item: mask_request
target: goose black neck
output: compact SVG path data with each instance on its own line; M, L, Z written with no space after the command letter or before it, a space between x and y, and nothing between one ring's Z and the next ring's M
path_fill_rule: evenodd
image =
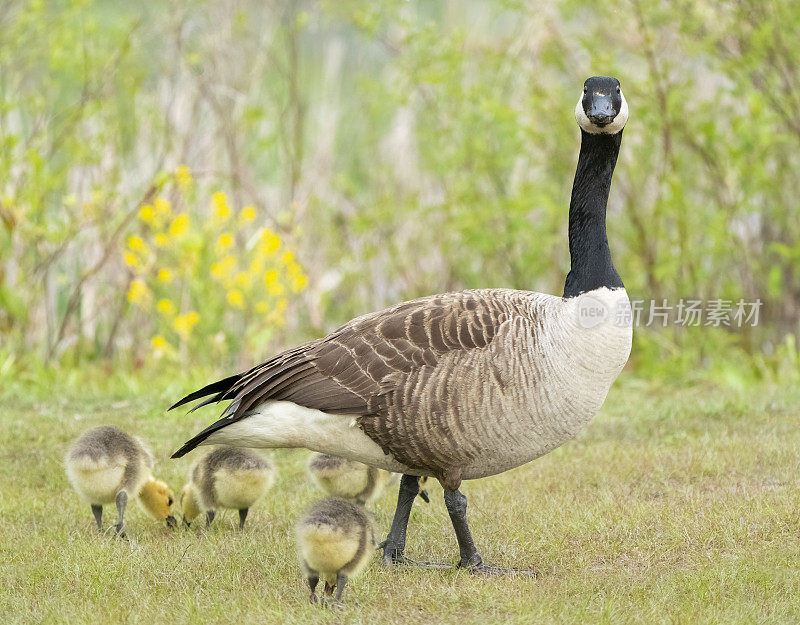
M571 260L571 268L565 282L564 297L573 297L601 287L616 288L624 286L613 265L606 233L606 209L613 173L621 143L622 131L613 135L603 134L591 134L581 130L582 138L580 153L572 191L569 216L569 244Z

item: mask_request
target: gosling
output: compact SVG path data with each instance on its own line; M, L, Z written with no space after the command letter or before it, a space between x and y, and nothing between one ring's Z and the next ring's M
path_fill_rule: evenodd
M392 473L354 461L328 454L314 453L309 459L307 467L309 475L316 484L329 495L355 501L362 505L375 498L380 494L387 483L391 480Z
M102 426L87 431L74 441L66 455L65 464L68 480L81 497L90 503L98 529L102 532L102 521L103 505L115 502L118 514L117 522L114 526L117 534L124 537L124 515L129 497L137 498L150 515L159 520L164 520L169 527L174 527L177 523L171 512L174 496L167 484L152 477L153 455L142 441L113 426Z
M211 524L215 517L217 507L237 509L239 513L239 530L243 529L250 507L264 495L272 485L274 480L274 469L268 461L256 453L246 449L231 447L219 447L201 458L192 468L190 479L181 492L180 503L185 523L188 527L200 513L205 512L207 525Z
M336 588L335 602L340 603L347 580L356 575L364 568L375 548L375 534L372 520L364 508L341 498L328 498L316 503L298 523L295 529L300 561L310 589L310 603L317 603L316 587L321 578L325 584L325 596L330 597Z
M395 474L354 461L331 455L320 453L313 453L309 459L307 467L310 476L317 486L329 495L355 501L363 505L378 497L385 487L393 478ZM422 488L418 494L425 502L429 502L428 492Z

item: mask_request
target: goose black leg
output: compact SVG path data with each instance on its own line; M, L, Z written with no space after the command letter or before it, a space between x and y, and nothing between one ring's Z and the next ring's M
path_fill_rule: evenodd
M444 490L444 499L456 536L459 547L460 555L459 568L479 569L484 566L482 559L475 546L466 520L467 498L458 490Z
M383 551L382 561L385 566L407 562L404 553L408 520L414 500L419 493L419 477L405 474L401 477L397 504L391 528L387 537L379 546Z
M126 491L122 490L116 495L116 505L118 513L118 519L115 528L117 534L125 539L126 535L123 526L124 513L126 508L128 497Z
M538 576L538 572L534 570L492 567L484 564L481 557L474 544L466 518L467 498L458 490L445 490L444 495L445 503L455 532L460 554L459 568L466 568L474 573L488 575L503 575L507 574L529 576L534 577Z
M102 506L93 504L91 506L92 512L96 521L98 529L102 532Z
M215 510L209 510L206 512L207 528L212 523L215 517Z
M248 514L249 508L239 509L239 517L240 519L239 530L243 530L244 525Z

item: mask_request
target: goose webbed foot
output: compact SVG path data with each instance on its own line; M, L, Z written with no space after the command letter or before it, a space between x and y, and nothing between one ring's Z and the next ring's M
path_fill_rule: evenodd
M463 568L476 575L485 576L512 576L535 577L539 577L540 573L536 570L490 566L483 563L478 555L478 562L468 562L460 561L457 568Z
M403 564L410 564L413 562L404 556L404 545L401 545L388 538L377 545L377 549L383 549L382 564L386 567L390 567Z

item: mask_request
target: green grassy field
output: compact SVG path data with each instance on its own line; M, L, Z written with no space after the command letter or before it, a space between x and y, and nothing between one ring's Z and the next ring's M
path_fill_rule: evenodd
M627 378L613 388L605 407L579 439L526 466L493 478L465 483L473 532L487 564L538 568L540 578L480 578L458 570L382 569L377 559L348 586L342 611L327 610L309 606L293 543L292 525L309 503L320 496L304 476L305 451L270 451L280 475L268 497L252 511L244 533L235 531L236 512L224 511L210 529L173 530L154 524L137 505L129 506L127 542L97 533L89 508L68 487L61 461L69 441L91 425L114 424L148 439L157 458L156 473L178 492L193 457L169 461L170 452L215 416L213 408L189 416L163 412L179 392L78 397L76 393L5 394L0 413L0 613L4 622L133 623L522 623L787 623L800 621L800 491L797 480L800 437L800 390L757 388L742 394L708 388L661 391ZM416 504L409 528L408 556L453 563L458 552L438 485L433 486L431 505ZM396 494L394 486L373 505L381 536L388 530Z

